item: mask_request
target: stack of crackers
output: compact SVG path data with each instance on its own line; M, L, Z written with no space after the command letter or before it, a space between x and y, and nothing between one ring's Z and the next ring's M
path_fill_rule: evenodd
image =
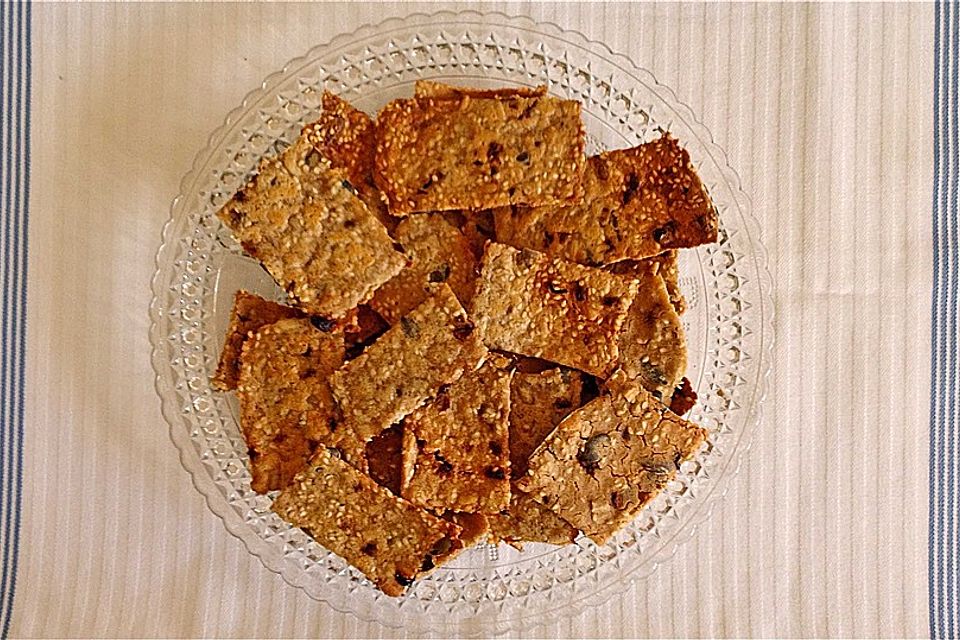
M255 492L276 493L272 510L354 565L387 594L399 595L416 579L477 542L570 544L581 532L600 545L636 516L698 450L708 433L680 417L696 399L685 379L686 347L680 316L685 308L677 277L677 249L716 241L718 216L686 153L669 134L643 145L586 158L579 102L547 95L545 88L481 90L420 81L412 98L391 101L373 119L333 94L324 94L320 119L304 128L298 140L278 156L263 159L256 174L217 214L249 255L259 261L287 294L287 305L238 291L214 384L219 390L236 390Z

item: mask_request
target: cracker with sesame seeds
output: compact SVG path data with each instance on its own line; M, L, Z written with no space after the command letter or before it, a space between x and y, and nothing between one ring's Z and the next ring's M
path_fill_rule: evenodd
M377 219L391 230L395 220L388 212L373 181L375 138L375 122L370 116L355 107L341 97L328 91L324 91L321 101L322 110L318 120L305 126L302 130L302 135L316 151L335 168L342 169L346 172L346 178L356 189L357 193Z
M574 541L578 533L576 529L549 509L515 487L512 490L509 508L505 511L498 514L487 516L489 530L488 541L492 544L504 542L518 549L522 549L524 543L529 542L563 545Z
M562 419L581 404L582 376L578 371L561 368L553 368L536 373L516 372L511 383L511 401L509 435L511 474L512 478L520 478L526 471L529 457Z
M342 413L344 425L359 434L365 442L408 415L421 405L435 396L442 385L453 383L466 373L475 370L488 354L478 332L448 285L438 284L430 297L389 329L362 353L335 372L331 378L331 386Z
M678 250L669 250L657 256L647 260L657 263L657 272L663 280L671 302L677 314L682 315L686 312L686 300L681 291L679 280Z
M508 360L501 356L492 356L478 370L466 374L439 394L433 401L410 414L404 421L403 470L401 495L415 504L434 510L447 509L460 512L491 514L507 508L510 498L510 464L508 434L508 424L510 409L510 380L513 373Z
M658 264L647 261L614 264L611 271L638 280L638 291L622 327L619 340L620 354L620 369L626 377L638 381L657 398L668 403L675 389L682 379L687 367L687 349L685 333L680 318L671 301L663 277L658 274Z
M312 453L319 447L345 445L344 456L353 463L358 462L355 450L351 451L349 434L339 433L336 427L336 411L329 385L329 377L343 362L344 351L342 331L325 333L315 328L307 318L291 318L263 327L243 344L237 392L240 406L240 427L247 444L250 456L253 489L260 493L283 488L306 463Z
M636 282L593 268L554 258L526 249L521 250L497 243L489 243L481 264L481 273L473 303L473 316L489 348L541 358L605 378L612 370L619 356L618 335L628 309L636 294Z
M538 207L522 206L499 208L494 212L498 241L518 246L538 250L584 264L598 266L625 260L651 257L671 248L692 247L716 241L718 232L717 212L693 167L688 154L669 133L656 140L633 148L609 152L589 158L584 177L585 196L581 202Z
M344 99L328 91L324 91L321 100L321 113L317 120L304 126L301 133L315 150L330 162L331 166L345 170L347 179L358 189L365 185L372 185L372 173L374 162L375 136L375 122L370 116L356 108Z
M694 455L707 437L706 430L675 415L639 385L626 383L618 386L618 392L603 394L566 417L531 457L527 473L516 485L599 544L603 544L626 524L672 480L681 463Z
M546 95L546 85L541 85L534 87L506 87L491 89L485 89L452 85L431 80L416 80L414 94L416 98L425 98L429 97L440 98L457 98L466 95L475 98L492 98L516 96L529 97L537 97Z
M536 372L525 373L519 370L515 373L511 385L511 399L509 437L511 466L511 478L518 479L526 473L529 457L564 417L581 405L582 373L558 367ZM575 529L547 508L533 500L513 484L510 505L506 511L489 517L491 543L505 542L520 549L525 541L555 544L565 544L573 541L577 533Z
M287 522L302 529L327 549L340 556L360 571L388 596L399 596L419 576L462 547L459 526L434 515L398 497L325 449L320 449L308 464L280 494L271 509Z
M335 169L315 150L307 137L303 136L279 157L264 160L257 175L217 213L220 218L233 233L246 252L259 261L303 311L331 318L341 318L359 304L369 299L377 288L406 266L406 259L395 247L386 230L356 194L343 169Z
M393 235L394 239L402 245L411 264L377 290L369 304L385 320L392 325L426 299L429 285L446 282L463 305L467 306L472 298L476 277L475 271L477 259L467 238L440 214L423 214L403 219L397 226Z
M238 290L235 294L228 327L217 369L211 381L212 385L219 390L228 391L236 388L240 370L240 356L242 347L251 332L256 332L262 327L284 319L303 317L303 313L297 309L268 300L244 290Z
M521 96L474 97L464 92L456 92L456 97L429 97L393 100L378 113L374 180L387 199L390 214L402 217L411 213L457 209L483 209L514 204L544 205L576 202L583 196L581 182L585 161L583 154L585 135L580 116L580 102L549 96Z

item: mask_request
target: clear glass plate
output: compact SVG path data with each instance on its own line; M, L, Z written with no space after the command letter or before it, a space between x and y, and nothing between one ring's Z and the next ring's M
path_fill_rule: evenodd
M549 616L568 615L604 600L668 560L716 504L738 468L762 403L772 338L770 280L756 222L734 171L705 128L671 91L625 57L580 34L525 18L463 11L394 19L339 37L290 62L248 95L211 137L182 183L163 234L153 286L151 339L157 390L182 462L212 510L267 568L338 610L395 627L486 634L514 630ZM258 265L244 257L214 214L249 175L260 157L286 146L317 113L322 89L328 88L372 113L389 99L412 94L414 82L422 77L479 86L547 84L551 93L582 101L590 151L631 146L669 130L688 150L721 213L720 243L681 252L681 282L690 307L684 317L690 349L688 374L700 399L691 417L711 431L709 442L696 460L685 464L675 482L607 545L598 546L583 538L564 548L530 543L521 553L505 545L477 547L418 583L402 598L386 597L343 561L270 512L271 498L251 492L245 445L238 429L234 397L216 392L208 384L219 356L234 291L243 287L281 300L282 294Z

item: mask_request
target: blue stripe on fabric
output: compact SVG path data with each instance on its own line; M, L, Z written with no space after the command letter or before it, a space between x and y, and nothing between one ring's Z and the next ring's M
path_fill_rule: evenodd
M955 638L960 630L958 626L958 574L960 555L959 509L960 483L958 445L960 414L958 383L958 292L958 244L960 237L958 214L958 178L960 174L960 128L958 124L958 63L960 59L960 10L955 2L937 3L935 14L934 127L933 243L934 270L933 275L931 350L929 552L930 634L932 638Z
M0 162L0 186L2 190L0 224L2 235L0 270L3 289L0 307L0 536L2 543L0 578L0 638L9 636L16 587L21 513L24 422L24 401L26 329L27 240L28 228L30 140L29 134L32 61L30 56L32 8L29 3L3 3L0 9L0 102L3 110L3 125L0 136L3 146Z
M948 309L950 313L949 327L953 334L949 335L951 342L947 355L949 362L946 396L948 402L947 425L948 458L946 486L948 495L947 514L948 523L947 532L946 566L947 588L944 606L947 620L946 629L947 637L956 638L956 624L957 550L958 532L956 526L957 496L957 478L956 474L957 456L957 395L954 389L957 378L956 330L958 267L957 262L958 232L956 215L948 215L950 226L950 248L947 255L949 267ZM951 28L951 57L948 76L953 91L946 93L948 114L950 119L947 152L951 166L948 185L949 212L957 212L957 179L958 175L956 82L960 52L958 48L958 29ZM957 24L958 9L956 3L950 3L951 18L950 23L952 27Z
M32 6L28 1L25 5L25 18L21 27L25 37L25 49L23 121L22 180L23 191L22 195L21 260L22 268L19 275L19 296L18 305L20 314L19 321L22 328L18 337L19 356L18 361L20 374L16 387L17 404L16 437L18 444L15 451L15 478L14 529L16 533L13 540L12 577L7 598L7 609L12 615L13 601L15 591L19 557L19 534L21 519L25 409L26 334L27 330L27 282L29 247L28 243L31 157L30 135L31 129L32 61ZM8 616L0 633L6 638L9 632L9 627L12 616Z
M12 190L10 181L11 153L14 115L10 100L13 90L13 40L10 36L13 19L11 5L3 4L2 21L2 74L4 85L2 104L4 115L4 154L2 162L3 214L3 297L0 321L2 328L2 353L0 387L2 398L0 409L2 421L2 439L3 449L0 461L0 498L3 508L0 518L3 525L3 555L0 582L4 599L0 606L1 621L6 622L6 594L11 565L6 561L7 549L11 547L10 522L7 516L7 506L11 500L8 490L8 456L13 444L9 426L12 421L12 409L7 393L12 367L8 357L11 345L9 333L11 299L7 292L12 290L10 279L12 268Z
M947 183L948 199L947 219L950 225L950 242L947 255L949 270L948 305L949 317L948 328L949 348L947 352L948 362L947 386L945 390L945 397L948 401L946 434L948 446L946 492L948 496L947 505L946 567L947 589L945 596L946 629L947 637L955 638L957 630L956 563L958 536L956 525L957 497L957 399L955 389L957 378L957 343L956 339L957 317L958 250L957 201L958 156L957 149L957 90L958 61L960 54L958 47L958 5L952 1L949 5L950 17L950 47L951 51L948 74L947 109L949 120L947 156L951 165Z

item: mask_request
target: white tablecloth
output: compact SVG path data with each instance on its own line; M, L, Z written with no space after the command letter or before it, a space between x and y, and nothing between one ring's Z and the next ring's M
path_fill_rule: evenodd
M547 619L524 636L928 636L928 549L933 141L935 8L927 4L850 5L496 4L482 7L559 23L628 55L693 107L737 169L762 227L774 282L776 344L769 398L744 466L708 522L655 574L579 617ZM148 340L150 279L170 200L209 132L268 74L308 48L366 23L438 5L345 5L36 4L32 8L31 157L21 515L11 636L281 636L378 637L404 634L333 611L266 570L208 509L180 464L154 390Z

